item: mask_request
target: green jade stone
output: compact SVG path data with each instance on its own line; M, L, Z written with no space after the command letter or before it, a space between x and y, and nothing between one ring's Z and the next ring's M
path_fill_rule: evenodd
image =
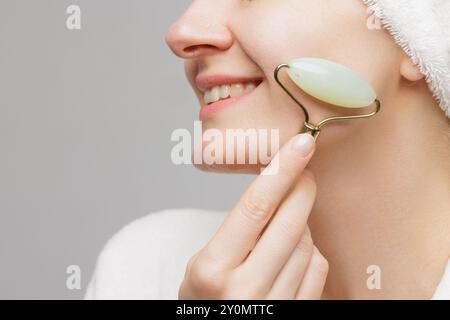
M289 68L288 73L291 79L306 93L324 102L337 106L347 108L361 108L369 106L376 100L376 93L369 83L350 69L342 65L326 60L315 58L299 58L288 63Z

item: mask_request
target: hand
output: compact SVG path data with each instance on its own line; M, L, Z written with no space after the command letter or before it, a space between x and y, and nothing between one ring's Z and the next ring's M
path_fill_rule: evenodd
M278 169L274 175L259 175L226 218L217 232L204 248L190 259L179 292L179 298L184 300L203 299L249 300L276 299L320 299L322 294L328 272L328 263L313 244L307 221L315 199L316 187L314 176L305 168L315 150L314 139L308 134L302 134L293 138L283 147L265 170L273 170L277 162Z

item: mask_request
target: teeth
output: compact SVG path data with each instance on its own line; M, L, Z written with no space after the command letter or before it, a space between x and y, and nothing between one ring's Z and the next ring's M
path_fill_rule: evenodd
M217 101L220 99L220 87L215 87L205 92L204 99L207 104Z
M231 92L231 85L222 85L220 88L220 97L221 99L225 99L229 97Z
M245 91L248 92L254 90L256 88L256 84L254 83L248 83L246 86Z
M230 85L223 85L214 87L204 93L204 100L206 104L217 102L217 101L240 96L255 89L256 88L256 84L252 82L247 83L238 83Z
M245 89L245 86L242 84L233 84L231 87L230 97L237 97L243 94Z

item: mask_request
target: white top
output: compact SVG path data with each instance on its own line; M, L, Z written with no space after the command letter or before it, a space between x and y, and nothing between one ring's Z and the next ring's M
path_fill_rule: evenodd
M156 212L137 220L125 227L108 242L98 258L96 269L86 293L85 299L164 299L173 300L178 298L178 290L184 276L186 266L189 259L206 244L220 226L227 212L220 212L192 209L181 209ZM450 300L450 260L445 274L432 299L441 299Z

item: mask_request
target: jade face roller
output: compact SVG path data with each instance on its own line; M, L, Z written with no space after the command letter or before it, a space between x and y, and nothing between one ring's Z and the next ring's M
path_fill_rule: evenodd
M370 84L350 69L344 66L331 61L317 58L301 58L290 61L288 64L281 64L275 70L274 76L276 81L280 86L301 108L305 115L305 121L301 133L309 133L317 140L323 126L330 122L340 120L358 119L371 117L378 113L381 109L381 103L376 97L376 93ZM369 114L353 116L337 116L328 118L323 120L316 125L309 122L309 113L302 103L283 85L279 78L279 73L284 68L288 69L287 72L290 78L298 87L311 96L321 101L343 108L364 108L375 104L376 110Z

